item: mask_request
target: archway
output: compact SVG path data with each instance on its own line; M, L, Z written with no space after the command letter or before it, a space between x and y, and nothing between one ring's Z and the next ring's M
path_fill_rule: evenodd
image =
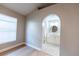
M42 33L43 33L42 43L42 47L44 51L52 55L59 55L59 53L60 49L59 51L60 45L60 34L61 24L59 16L55 14L50 14L52 15L47 15L49 16L45 17L42 23L42 27L43 31Z

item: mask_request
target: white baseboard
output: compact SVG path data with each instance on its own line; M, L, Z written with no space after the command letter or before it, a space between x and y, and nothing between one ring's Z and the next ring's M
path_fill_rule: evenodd
M30 44L26 44L26 45L35 49L41 51L41 49L36 47L35 46Z
M0 50L0 54L1 53L3 52L11 49L19 46L25 44L25 42L21 42L23 43L19 43L15 45L5 48Z

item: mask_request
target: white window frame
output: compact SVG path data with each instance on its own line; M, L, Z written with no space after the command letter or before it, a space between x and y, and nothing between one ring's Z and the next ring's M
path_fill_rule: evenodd
M0 19L2 20L0 21L2 24L0 24L0 25L2 25L2 26L0 26L2 29L4 29L4 30L1 30L1 31L4 31L0 35L1 37L0 37L0 44L5 44L5 43L13 42L13 41L16 41L16 37L17 37L17 18L12 17L7 15L3 14L0 13ZM2 38L2 34L5 38ZM3 24L5 26L5 29L4 29ZM10 34L6 33L9 32ZM9 27L11 27L9 30ZM12 26L14 29L12 29ZM13 37L14 39L11 38ZM5 25L6 23L7 25ZM14 25L16 25L15 27ZM11 29L11 32L10 32ZM13 24L15 24L13 25ZM9 25L7 26L7 25ZM7 38L9 38L7 39ZM3 21L4 21L4 22ZM8 23L7 23L8 22ZM9 22L10 22L10 23ZM13 22L13 23L12 22ZM9 23L9 24L8 24ZM13 26L12 25L13 25ZM6 29L6 30L5 29ZM10 38L10 39L9 39Z

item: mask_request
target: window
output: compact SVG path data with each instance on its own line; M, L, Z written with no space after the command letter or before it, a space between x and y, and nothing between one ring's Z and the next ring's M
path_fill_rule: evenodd
M0 14L0 44L7 43L9 42L16 41L16 37L17 25L17 19L6 15Z

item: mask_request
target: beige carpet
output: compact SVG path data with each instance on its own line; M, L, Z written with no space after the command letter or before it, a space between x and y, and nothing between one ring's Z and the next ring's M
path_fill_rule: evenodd
M27 46L23 47L10 53L4 55L7 56L50 56L48 54L40 51L38 51L30 47L25 47Z

